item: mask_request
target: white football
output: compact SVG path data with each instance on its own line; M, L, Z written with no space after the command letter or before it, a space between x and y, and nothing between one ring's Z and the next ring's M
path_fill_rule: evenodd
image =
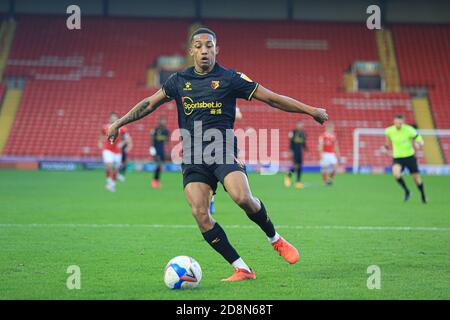
M175 289L196 288L201 280L202 276L202 271L200 266L198 262L192 258L188 256L177 256L169 261L164 270L164 281L167 287L171 289Z

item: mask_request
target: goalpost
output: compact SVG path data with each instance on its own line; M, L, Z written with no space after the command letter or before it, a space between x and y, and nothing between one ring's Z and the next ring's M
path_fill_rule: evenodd
M391 167L392 161L391 156L384 155L385 133L385 129L375 128L356 128L353 132L353 164L352 168L354 174L374 172L385 172L386 169ZM450 130L435 129L417 130L424 138L425 144L424 148L416 153L422 171L428 174L450 175L450 166L447 162L446 155L448 160L450 156Z

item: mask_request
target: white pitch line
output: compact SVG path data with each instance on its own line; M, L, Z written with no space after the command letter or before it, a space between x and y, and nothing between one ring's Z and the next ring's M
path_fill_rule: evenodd
M0 224L0 228L150 228L173 229L186 229L197 228L197 226L192 224ZM276 228L283 229L303 229L326 230L345 230L368 231L433 231L448 232L450 231L450 227L423 227L401 226L330 226L324 225L320 226L284 225L280 225ZM227 228L242 229L252 229L258 227L253 225L223 225Z

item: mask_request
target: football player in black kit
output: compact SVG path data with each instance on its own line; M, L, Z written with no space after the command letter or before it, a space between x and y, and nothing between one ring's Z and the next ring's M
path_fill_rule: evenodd
M176 100L178 115L178 124L184 133L182 143L183 153L182 168L184 192L194 217L203 236L207 243L235 268L234 274L223 281L239 281L256 278L254 271L247 265L231 244L222 228L212 217L209 212L211 196L220 181L234 202L246 213L248 217L263 230L272 246L288 263L293 264L299 260L299 254L296 248L277 233L262 201L252 194L247 177L244 164L237 160L237 147L233 131L237 98L249 100L253 98L266 103L270 106L288 112L307 114L320 124L329 119L325 109L317 108L302 103L292 98L274 93L255 82L242 73L224 67L216 63L216 57L219 52L215 33L208 28L200 28L192 33L189 52L194 60L194 66L172 75L156 93L138 103L125 115L109 127L109 138L112 143L116 138L120 127L143 118L151 113L164 103L172 100ZM204 155L211 151L210 144L223 147L225 151L214 148L210 158ZM227 135L233 137L228 140Z
M303 160L303 150L307 150L306 141L306 135L303 129L303 125L302 121L297 121L296 128L289 133L290 143L290 151L291 155L292 165L287 175L285 176L284 183L286 187L291 187L291 178L293 173L296 172L296 181L295 188L301 189L305 186L301 183L301 179Z
M150 154L152 155L156 165L153 179L151 181L151 186L154 188L161 188L160 179L162 169L162 165L165 159L165 149L164 147L166 142L169 138L169 131L166 127L166 120L164 117L160 117L158 122L158 126L150 132L150 137L152 144L150 148Z

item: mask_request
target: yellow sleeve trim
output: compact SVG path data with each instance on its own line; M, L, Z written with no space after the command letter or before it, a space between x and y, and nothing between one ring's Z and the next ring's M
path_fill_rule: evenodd
M258 84L257 82L255 87L250 94L247 100L250 101L252 98L255 92L259 85L259 82Z
M168 95L167 94L163 86L162 88L161 88L165 96L169 99L174 99Z

